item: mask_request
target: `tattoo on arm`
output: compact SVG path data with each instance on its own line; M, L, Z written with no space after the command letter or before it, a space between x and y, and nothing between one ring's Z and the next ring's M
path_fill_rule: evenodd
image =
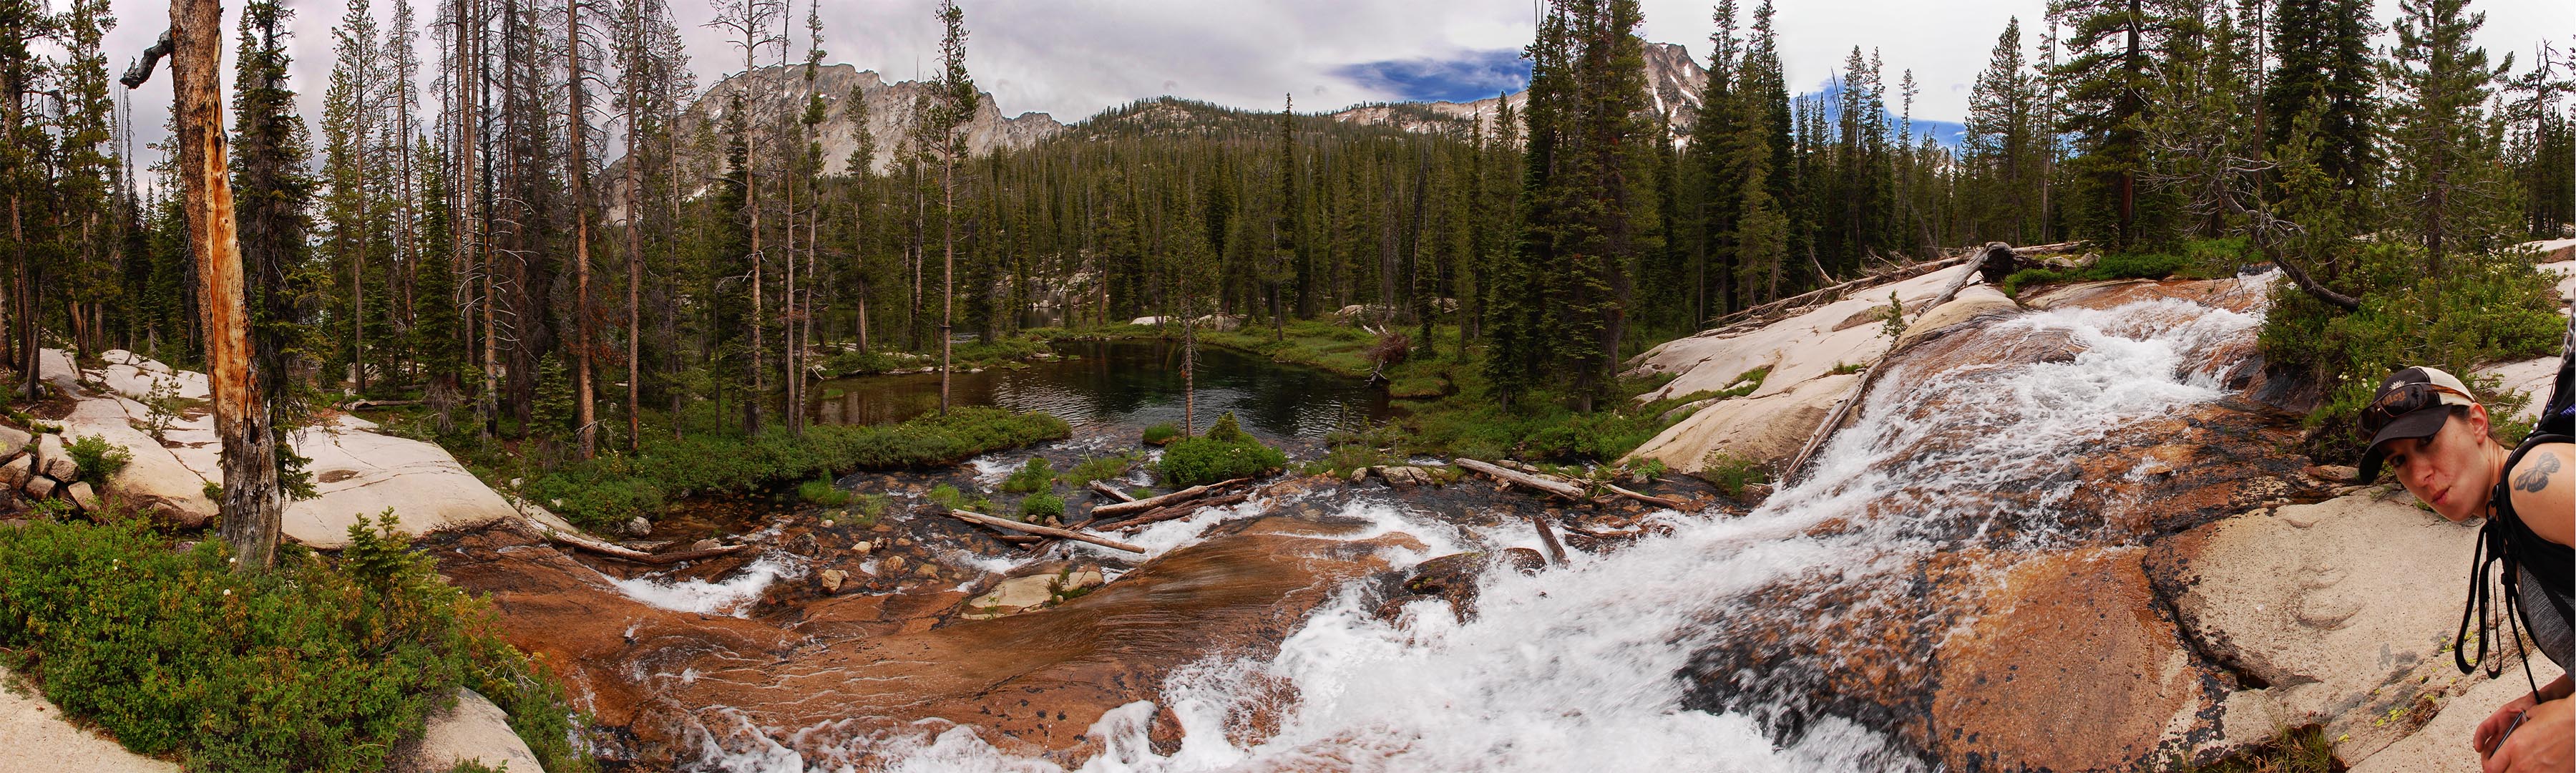
M2529 492L2538 493L2548 486L2550 475L2560 469L2560 463L2554 455L2540 454L2533 459L2524 472L2516 477L2515 488Z

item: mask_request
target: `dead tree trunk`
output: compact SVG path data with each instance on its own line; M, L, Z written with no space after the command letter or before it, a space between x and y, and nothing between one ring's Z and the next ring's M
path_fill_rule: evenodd
M593 318L590 305L589 212L587 204L586 131L583 72L580 51L579 2L566 2L568 79L568 134L570 142L570 195L575 217L575 250L572 256L575 268L575 372L579 453L584 460L596 457L597 431L593 378Z
M191 245L196 255L204 321L206 362L217 433L222 443L221 536L234 548L238 571L257 572L271 565L281 529L273 423L251 372L250 321L245 299L243 263L237 236L218 81L221 51L222 12L219 0L174 0L171 6L174 114L181 157L179 166Z

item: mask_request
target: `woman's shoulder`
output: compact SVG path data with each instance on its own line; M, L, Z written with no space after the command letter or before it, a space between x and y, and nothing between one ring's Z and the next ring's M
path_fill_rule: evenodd
M2562 545L2576 545L2576 443L2549 443L2533 447L2505 472L2505 480L2515 515L2540 537Z

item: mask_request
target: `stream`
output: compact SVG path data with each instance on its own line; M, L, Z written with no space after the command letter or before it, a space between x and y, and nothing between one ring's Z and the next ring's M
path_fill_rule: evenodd
M994 406L1016 411L1046 411L1078 427L1121 427L1133 431L1160 422L1180 423L1183 413L1182 347L1176 342L1159 340L1059 341L1049 347L1066 359L952 374L952 403ZM1282 364L1220 347L1202 346L1198 353L1196 422L1203 428L1222 412L1234 412L1245 429L1267 440L1318 439L1335 430L1359 430L1389 417L1390 407L1383 388L1311 368ZM936 409L939 396L938 373L845 377L814 384L811 415L826 423L873 424L901 421Z
M2007 586L2014 569L2053 557L2113 555L2183 518L2215 518L2233 484L2260 470L2177 471L2147 451L2190 438L2213 448L2242 442L2276 420L2237 403L2260 314L2167 297L2026 313L1917 346L1867 397L1861 416L1830 443L1809 473L1745 514L1657 512L1646 517L1662 531L1611 551L1570 553L1568 565L1533 574L1487 572L1473 618L1458 620L1440 600L1414 601L1389 619L1378 582L1363 578L1322 581L1319 601L1272 647L1220 647L1171 671L1149 695L1106 711L1081 731L1087 756L996 743L965 716L890 724L843 719L773 724L730 709L697 712L739 725L705 732L695 769L773 773L850 770L975 771L1921 770L1941 767L1925 722L1945 659L1971 663L1981 599ZM1455 550L1539 546L1524 522L1459 513L1439 500L1360 494L1289 497L1271 510L1324 508L1321 522L1353 524L1333 540L1401 540L1386 562L1394 570ZM1243 540L1215 524L1259 514L1243 506L1158 525L1137 536L1158 561ZM857 666L781 664L753 695L858 680ZM1027 622L1009 641L1033 642L1031 628L1067 637L1062 620ZM1271 429L1308 426L1277 412L1247 423ZM1142 408L1085 407L1105 416ZM818 716L805 706L776 716Z

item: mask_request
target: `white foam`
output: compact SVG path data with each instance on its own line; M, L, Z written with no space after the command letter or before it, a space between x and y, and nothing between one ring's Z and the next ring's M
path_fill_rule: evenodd
M1866 591L1860 605L1921 606L1923 600L1878 589L1934 552L1959 547L1958 527L2013 519L2017 539L2053 539L2046 515L2079 482L2063 482L2068 457L2128 426L2219 395L2211 354L2248 342L2258 317L2159 300L2104 311L2073 309L2024 315L1983 334L2065 337L2080 353L2064 361L1965 367L1937 374L1892 374L1867 398L1861 419L1830 443L1811 474L1744 517L1658 513L1670 531L1607 554L1570 553L1566 565L1534 575L1495 571L1484 578L1475 619L1461 623L1437 602L1417 603L1394 624L1378 618L1359 583L1344 587L1289 635L1272 658L1214 657L1175 671L1156 697L1110 711L1088 730L1104 749L1079 769L1098 773L1230 770L1480 771L1691 770L1739 771L1902 770L1925 767L1887 735L1831 715L1812 715L1794 744L1779 748L1752 714L1684 709L1694 657L1728 636L1724 620L1823 632L1855 610L1782 608L1750 596L1774 588L1852 586ZM1004 754L967 727L941 723L840 745L835 756L865 754L901 771L1061 771L1048 759ZM1398 565L1463 549L1536 545L1532 531L1512 522L1475 530L1420 516L1389 500L1363 496L1344 503L1338 514L1370 522L1355 540L1404 531L1430 546ZM1216 523L1278 507L1258 501L1152 526L1130 539L1158 554L1197 542ZM1170 708L1183 730L1181 746L1169 755L1155 754L1146 733L1159 704ZM1277 733L1246 744L1227 732L1229 721L1256 711L1277 719ZM1285 682L1296 689L1289 705L1259 705L1277 692L1259 686ZM2035 487L2037 497L2008 503L1988 494Z
M774 581L803 576L804 564L785 551L771 551L744 567L730 578L714 583L692 578L676 582L665 582L651 576L626 579L611 578L609 582L623 595L650 606L671 611L746 616L751 605Z

